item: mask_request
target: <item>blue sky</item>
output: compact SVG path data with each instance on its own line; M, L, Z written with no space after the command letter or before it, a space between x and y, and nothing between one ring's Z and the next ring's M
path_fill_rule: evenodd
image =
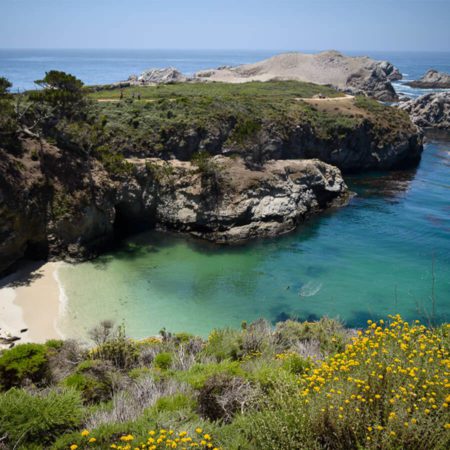
M0 30L0 48L130 48L217 49L318 50L334 48L341 50L425 50L450 51L450 0L197 0L0 0L2 15Z

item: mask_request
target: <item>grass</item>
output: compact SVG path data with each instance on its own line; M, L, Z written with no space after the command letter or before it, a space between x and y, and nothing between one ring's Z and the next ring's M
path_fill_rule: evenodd
M97 100L102 99L120 99L121 93L124 99L131 99L133 94L136 100L139 94L141 100L152 100L188 98L202 98L207 101L213 99L225 99L230 100L237 97L255 97L268 99L285 98L308 98L317 94L321 94L330 97L339 97L345 95L330 87L310 83L294 81L280 81L258 82L254 82L230 84L228 83L182 83L152 86L142 86L130 87L122 89L111 89L95 91L90 93L90 97Z

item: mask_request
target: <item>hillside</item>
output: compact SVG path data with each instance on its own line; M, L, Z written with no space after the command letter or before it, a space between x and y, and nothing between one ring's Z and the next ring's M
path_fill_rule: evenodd
M317 322L297 322L290 320L272 326L263 320L250 324L243 323L241 330L224 329L212 331L206 340L182 333L172 334L163 329L160 336L138 341L128 340L122 327L105 322L91 332L93 343L89 348L73 341L50 341L45 344L23 344L0 353L0 430L2 448L29 449L135 449L191 448L232 450L353 449L445 450L450 445L449 324L429 329L417 322L409 324L396 315L387 321L369 322L366 331L347 330L339 322L325 318Z
M235 83L254 81L287 80L293 80L333 86L338 89L356 94L365 94L384 101L392 101L396 99L396 94L390 82L403 78L401 74L391 63L384 61L376 61L367 57L354 57L346 56L336 51L327 51L315 54L308 54L296 52L280 54L260 62L233 67L224 67L202 71L195 74L194 80L198 79L208 81Z

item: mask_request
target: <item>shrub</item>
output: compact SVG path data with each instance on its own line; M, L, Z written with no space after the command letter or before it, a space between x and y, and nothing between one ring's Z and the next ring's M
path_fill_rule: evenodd
M293 374L297 374L298 375L303 374L311 368L312 364L310 360L303 358L296 353L292 352L282 353L276 355L276 358L282 361L282 368Z
M288 350L295 346L300 342L310 341L308 342L318 341L321 353L331 354L337 351L342 351L347 343L350 341L350 335L341 322L331 319L325 317L316 322L298 322L290 320L278 324L275 330L275 339L278 345L283 349ZM315 355L321 358L322 355Z
M231 376L225 373L220 373L214 375L207 380L201 389L198 396L199 411L202 416L214 421L219 419L229 423L237 412L243 413L254 399L256 395L255 389L251 386L250 382L240 377Z
M172 357L171 353L166 352L162 352L158 354L157 354L155 358L154 359L154 365L158 368L162 370L166 370L170 368L172 364Z
M43 384L48 381L50 374L47 355L47 347L42 344L20 344L11 349L4 352L0 357L0 386L4 391L15 386L19 386L28 380L34 383Z
M63 382L65 386L72 388L80 392L85 403L91 404L111 399L117 380L121 378L116 369L108 362L97 360L90 360L80 363L77 368L76 372L68 376Z
M53 442L57 436L75 429L81 425L82 416L81 399L75 391L69 390L52 390L46 393L31 394L23 390L14 388L0 395L0 434L7 436L8 443L13 447L19 444L29 448L26 444L39 444L44 445Z
M216 329L211 332L204 348L203 353L206 356L213 356L219 361L229 358L233 359L237 359L240 350L241 334L239 331L229 328L223 329Z
M137 361L139 356L138 346L136 342L126 337L124 326L119 326L111 331L105 336L104 341L90 352L90 357L93 359L99 359L111 362L116 368L123 369L129 369L133 367Z
M253 425L246 432L258 448L285 449L289 448L366 449L449 449L450 439L449 387L450 355L448 348L448 325L445 332L427 329L417 323L411 326L396 315L390 324L369 322L369 327L365 332L361 332L343 352L335 354L301 377L298 382L284 385L275 389L260 414L255 416Z
M209 433L204 432L202 428L197 427L194 432L190 433L183 431L176 432L173 430L160 429L146 430L145 438L139 437L131 433L113 433L115 427L110 427L105 431L110 433L110 439L108 443L105 438L105 433L104 429L99 437L97 430L91 432L88 430L83 430L79 436L74 436L75 448L88 448L92 446L99 448L96 444L104 444L101 448L124 449L138 448L143 449L160 450L170 448L188 448L209 449L220 450L214 443L213 438ZM57 448L67 448L67 445L63 446L58 443Z

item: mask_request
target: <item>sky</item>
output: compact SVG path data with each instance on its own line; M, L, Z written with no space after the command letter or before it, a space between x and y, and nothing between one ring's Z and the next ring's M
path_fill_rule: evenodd
M0 48L121 48L152 49L208 49L321 50L334 48L340 50L371 50L394 51L399 50L450 51L450 0L219 0L0 0L2 18L0 26Z

